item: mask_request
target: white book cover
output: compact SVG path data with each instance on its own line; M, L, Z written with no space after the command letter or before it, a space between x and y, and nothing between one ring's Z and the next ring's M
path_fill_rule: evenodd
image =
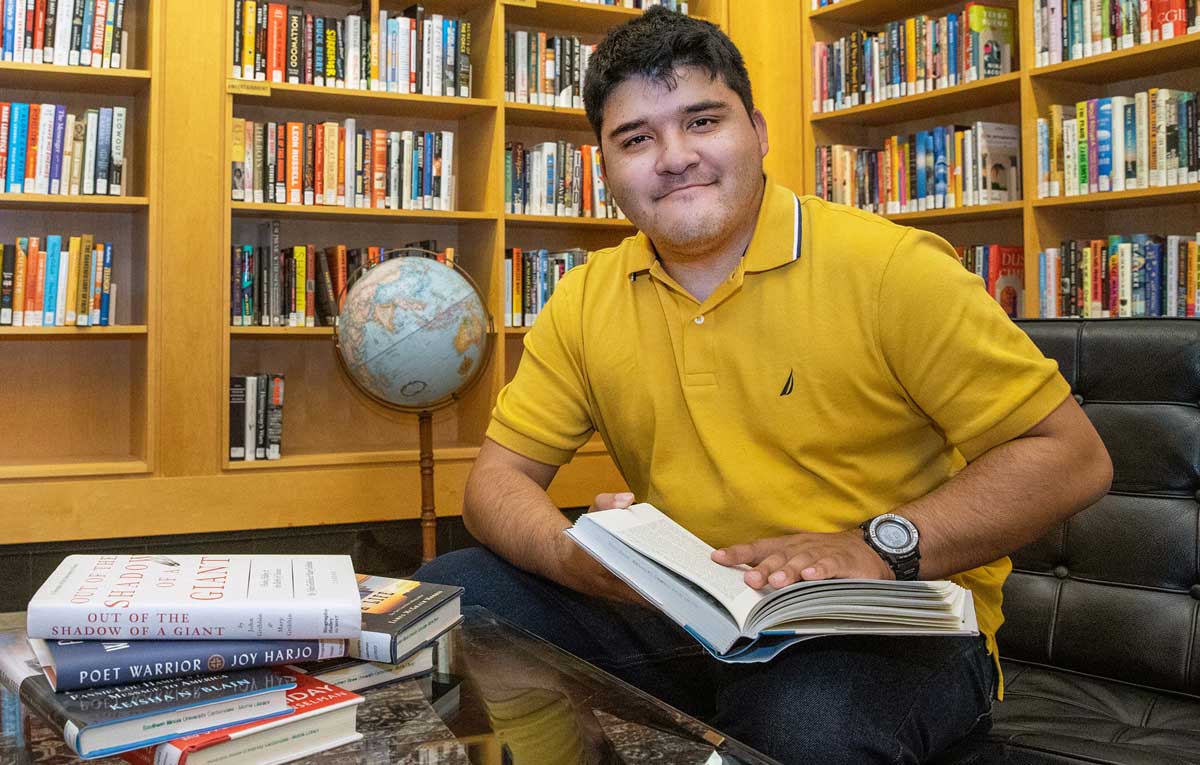
M256 375L249 375L244 378L246 386L246 394L244 414L244 435L245 461L255 461L257 441L256 437L257 415L257 387L258 379ZM289 326L297 326L294 320L295 312Z
M71 172L74 156L74 139L75 115L68 113L66 117L63 139L63 155L60 165L60 175L58 181L58 193L63 196L70 193Z
M1132 294L1132 272L1133 248L1132 243L1125 242L1118 245L1118 279L1119 317L1131 317L1133 305Z
M55 304L54 326L66 326L67 311L66 306L66 301L69 284L68 279L70 261L69 250L64 245L59 254L56 294L54 298Z
M1154 166L1150 172L1150 185L1155 187L1165 185L1167 181L1167 108L1170 101L1170 91L1165 88L1159 88L1155 94L1154 125L1150 126L1152 144L1150 151L1154 152L1155 159Z
M28 637L48 639L292 639L357 638L361 630L361 603L351 558L343 555L132 555L72 555L65 558L28 603Z
M1135 118L1137 134L1137 180L1139 189L1147 189L1150 185L1149 156L1154 142L1149 121L1149 92L1141 91L1135 94Z
M121 106L113 106L113 118L111 152L108 194L115 196L123 196L123 176L125 160L126 122L126 108Z
M401 132L391 130L388 134L388 183L387 208L392 209L400 209L401 151L402 147L401 140Z
M431 50L432 78L430 95L440 96L444 94L444 79L443 74L445 57L444 44L445 24L444 17L440 14L432 14L430 22L432 39Z
M357 133L355 118L347 118L344 122L345 145L344 150L344 205L348 208L355 208L355 185L354 180L356 163L355 158L356 154L355 149L356 141L355 137Z
M422 69L421 94L433 94L433 43L430 38L432 31L432 21L427 18L422 21L423 28L421 37L422 43L421 55L422 59Z
M73 13L73 2L69 0L59 0L54 21L55 37L55 45L53 49L49 49L50 55L45 62L60 66L68 66L71 34L71 28Z
M414 20L404 17L400 17L395 20L399 27L398 40L397 92L406 94L410 92L410 81L409 74L412 63L412 50L410 42L410 34Z
M977 122L974 127L978 137L977 142L980 204L1000 203L1019 199L1020 147L1019 126L1001 123Z
M49 194L49 178L53 149L53 127L55 118L56 108L55 104L41 104L40 108L36 135L37 155L32 193L43 194Z
M1062 133L1064 166L1068 170L1064 173L1065 191L1065 196L1074 196L1080 194L1078 172L1073 169L1077 167L1078 157L1077 120L1073 119L1063 120L1063 128Z
M95 194L95 168L96 146L99 116L98 109L88 109L86 115L86 126L85 147L83 161L83 177L82 194L87 195Z
M1125 142L1125 108L1130 102L1129 97L1114 97L1111 99L1112 105L1112 164L1111 185L1113 191L1124 191L1126 187L1125 169L1126 165Z
M412 199L413 191L412 183L413 161L412 157L414 137L413 130L401 131L401 155L402 163L401 172L402 176L401 185L401 209L413 209Z
M1179 248L1182 237L1175 235L1168 235L1164 255L1166 262L1167 277L1165 286L1167 317L1184 317L1186 313L1186 303L1181 306L1178 299L1178 287L1180 275L1179 270Z
M454 159L454 131L442 131L442 162L441 166L442 176L440 188L440 209L446 211L454 209L455 166Z
M15 14L13 56L13 60L17 62L31 62L31 51L26 51L24 46L25 30L25 22L26 14L22 12L19 5Z
M519 103L529 103L529 87L528 54L529 36L526 30L518 30L515 34L515 91L515 100Z
M361 87L360 76L360 55L361 33L360 26L362 17L352 14L345 17L345 25L346 39L344 64L345 74L345 87L349 89L356 89Z

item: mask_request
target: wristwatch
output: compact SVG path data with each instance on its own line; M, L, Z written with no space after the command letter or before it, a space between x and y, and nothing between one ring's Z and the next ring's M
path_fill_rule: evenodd
M918 545L919 541L919 533L914 524L902 516L892 513L887 513L875 517L861 524L864 534L864 541L891 567L897 580L916 580L918 576L920 556Z

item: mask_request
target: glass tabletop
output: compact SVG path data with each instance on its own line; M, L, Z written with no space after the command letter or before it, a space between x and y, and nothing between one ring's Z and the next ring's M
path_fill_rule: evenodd
M419 678L383 685L361 692L366 699L357 712L362 740L297 761L322 765L358 763L413 764L544 765L586 763L661 763L673 765L757 765L775 762L623 682L480 608L467 608L462 623L439 641L435 672ZM57 733L26 712L10 691L0 691L0 763L79 763ZM122 763L117 757L93 763Z

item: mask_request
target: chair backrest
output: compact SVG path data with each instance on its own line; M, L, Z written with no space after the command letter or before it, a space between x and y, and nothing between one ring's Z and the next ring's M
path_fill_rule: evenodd
M1103 499L1012 556L1015 570L1004 587L1005 623L998 635L1002 656L1166 690L1200 694L1200 449L1200 321L1193 319L1106 319L1098 320L1026 320L1017 322L1047 356L1054 359L1109 450L1115 471L1112 489Z

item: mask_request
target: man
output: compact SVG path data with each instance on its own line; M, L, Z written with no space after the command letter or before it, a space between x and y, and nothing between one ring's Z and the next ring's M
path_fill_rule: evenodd
M527 338L520 368L500 398L465 492L464 522L485 548L442 556L417 577L466 586L466 600L491 609L781 760L800 762L922 762L990 723L990 701L1000 692L994 635L1001 622L1001 586L1011 567L1006 555L1106 493L1112 477L1107 452L1062 378L938 237L814 198L799 198L762 176L768 136L739 52L714 26L655 8L610 33L592 56L585 92L587 114L600 142L609 191L641 232L568 274ZM744 580L753 588L827 577L952 579L972 591L983 637L832 637L806 642L761 665L723 665L570 542L561 532L570 525L544 492L558 468L597 430L633 493L598 496L594 508L627 507L635 498L652 503L718 549L714 561L750 565ZM919 549L909 554L886 540L917 537ZM862 523L883 539L868 544Z

